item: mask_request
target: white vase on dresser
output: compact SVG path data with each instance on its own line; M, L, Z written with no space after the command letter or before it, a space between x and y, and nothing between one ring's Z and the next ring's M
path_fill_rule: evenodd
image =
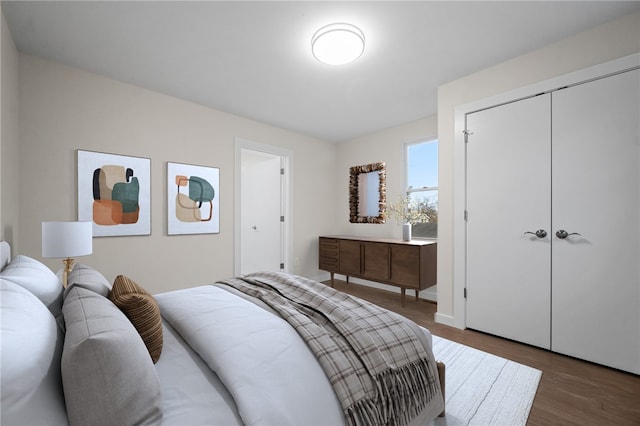
M404 223L402 226L403 240L406 241L411 241L412 237L412 224L408 223Z

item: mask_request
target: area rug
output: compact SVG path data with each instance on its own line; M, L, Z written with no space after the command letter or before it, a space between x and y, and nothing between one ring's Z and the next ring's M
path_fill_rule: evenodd
M445 381L446 416L438 418L431 424L435 426L479 425L486 426L493 425L508 426L525 425L533 402L542 373L542 371L433 335L433 349L436 360L446 363Z

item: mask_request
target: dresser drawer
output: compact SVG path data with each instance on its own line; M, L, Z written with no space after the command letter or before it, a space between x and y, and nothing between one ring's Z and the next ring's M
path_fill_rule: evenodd
M320 238L319 251L320 257L338 258L339 251L339 247L337 239L332 239Z
M339 251L337 246L333 247L329 247L321 245L320 244L319 252L321 257L328 257L337 258L339 254Z
M339 248L337 239L326 238L320 237L319 242L319 269L330 271L337 271L339 263Z
M338 269L338 265L339 263L337 258L326 258L320 257L319 264L319 269L325 270L328 271L337 271Z
M320 237L319 239L319 243L321 248L324 247L328 249L332 249L332 248L337 250L339 244L337 239L326 238L324 237Z

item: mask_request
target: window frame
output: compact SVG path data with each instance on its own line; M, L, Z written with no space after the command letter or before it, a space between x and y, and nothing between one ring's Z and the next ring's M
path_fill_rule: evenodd
M411 146L419 145L421 144L438 143L436 160L439 161L439 141L437 137L424 137L426 138L421 138L414 141L405 143L403 147L404 163L403 195L409 197L413 194L435 192L438 200L438 214L439 212L439 175L438 178L438 185L434 186L427 186L416 188L410 188L409 183L409 150ZM430 240L437 240L438 238L437 225L436 228L436 236L420 236L413 233L412 238Z

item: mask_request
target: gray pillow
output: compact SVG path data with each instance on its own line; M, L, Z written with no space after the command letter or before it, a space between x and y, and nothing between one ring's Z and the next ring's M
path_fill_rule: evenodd
M11 261L0 273L0 277L26 289L36 296L50 311L55 318L59 317L61 312L63 288L62 284L54 272L45 265L35 259L22 255L17 255Z
M56 326L56 322L51 313L37 297L26 289L5 279L0 279L0 369L1 385L0 389L1 409L0 425L60 425L67 424L67 419L60 375L60 361L63 338L62 331Z
M68 291L63 306L63 312L66 325L66 334L62 357L62 380L70 425L143 425L160 424L162 417L162 399L160 381L148 352L139 334L124 314L108 299L88 289L73 285Z
M107 296L112 287L110 283L100 272L89 266L77 262L68 276L67 280L68 286L64 293L65 299L72 285L76 285L88 289L105 297Z

